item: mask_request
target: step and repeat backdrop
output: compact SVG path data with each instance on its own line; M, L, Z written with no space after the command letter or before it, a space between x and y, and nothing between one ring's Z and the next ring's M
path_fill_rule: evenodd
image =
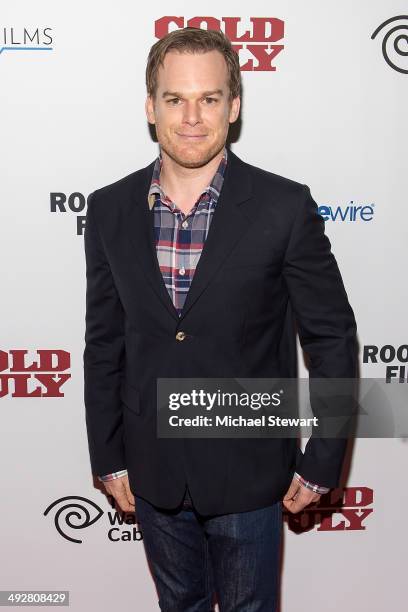
M289 0L240 2L207 0L203 3L157 1L149 6L128 0L72 2L2 0L0 15L1 195L0 241L2 265L0 372L0 457L2 472L0 491L0 590L62 592L74 612L158 610L156 594L145 556L141 532L132 515L124 520L91 474L84 418L83 363L85 320L85 277L84 236L88 194L150 163L159 154L144 113L146 60L151 45L168 32L188 25L225 31L239 55L243 82L241 121L231 148L245 161L309 185L322 215L358 323L360 377L369 378L397 377L408 385L407 272L408 169L407 165L408 3L396 0L345 0L341 2ZM316 507L285 518L281 587L281 612L300 610L400 610L404 600L407 554L407 439L395 438L357 439L346 460L342 485L322 498ZM300 376L308 375L299 348Z

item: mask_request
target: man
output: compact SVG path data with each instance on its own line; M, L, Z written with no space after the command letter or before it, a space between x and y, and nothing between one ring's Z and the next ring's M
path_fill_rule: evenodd
M238 58L223 33L187 27L169 34L151 47L146 70L146 112L149 123L155 126L160 149L158 158L146 167L93 193L88 206L85 239L87 270L87 302L84 362L86 418L92 469L124 511L136 510L162 611L209 611L215 591L221 611L274 611L277 605L282 506L295 513L338 484L345 450L345 440L309 438L304 455L294 439L169 439L156 436L156 384L158 378L221 377L275 378L296 376L296 346L292 323L295 316L302 346L310 358L310 377L354 377L356 364L356 324L324 226L308 187L247 164L226 147L229 124L237 120L240 110L240 72Z

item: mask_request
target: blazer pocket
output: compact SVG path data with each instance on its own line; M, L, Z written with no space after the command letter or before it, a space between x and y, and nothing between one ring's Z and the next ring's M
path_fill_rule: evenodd
M139 415L140 413L140 395L139 390L135 387L131 385L126 381L122 381L120 393L122 402L133 412Z

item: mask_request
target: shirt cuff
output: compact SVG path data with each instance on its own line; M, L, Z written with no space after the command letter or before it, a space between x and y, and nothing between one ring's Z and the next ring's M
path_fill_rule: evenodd
M118 478L127 474L127 469L123 469L112 473L100 476L98 476L98 478L101 482L105 482Z
M320 494L324 494L328 492L331 488L322 486L316 484L304 479L301 475L296 472L295 471L294 475L299 481L302 485L311 490L315 492Z

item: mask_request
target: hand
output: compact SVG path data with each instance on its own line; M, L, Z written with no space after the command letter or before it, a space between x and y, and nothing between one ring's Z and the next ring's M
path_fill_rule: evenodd
M128 476L126 473L125 475L103 483L108 494L113 496L115 500L123 512L134 512L135 508L135 500L133 495L130 489Z
M293 513L297 513L310 503L320 501L321 494L313 492L312 490L306 487L295 477L294 477L288 490L283 499L283 504L287 510Z

